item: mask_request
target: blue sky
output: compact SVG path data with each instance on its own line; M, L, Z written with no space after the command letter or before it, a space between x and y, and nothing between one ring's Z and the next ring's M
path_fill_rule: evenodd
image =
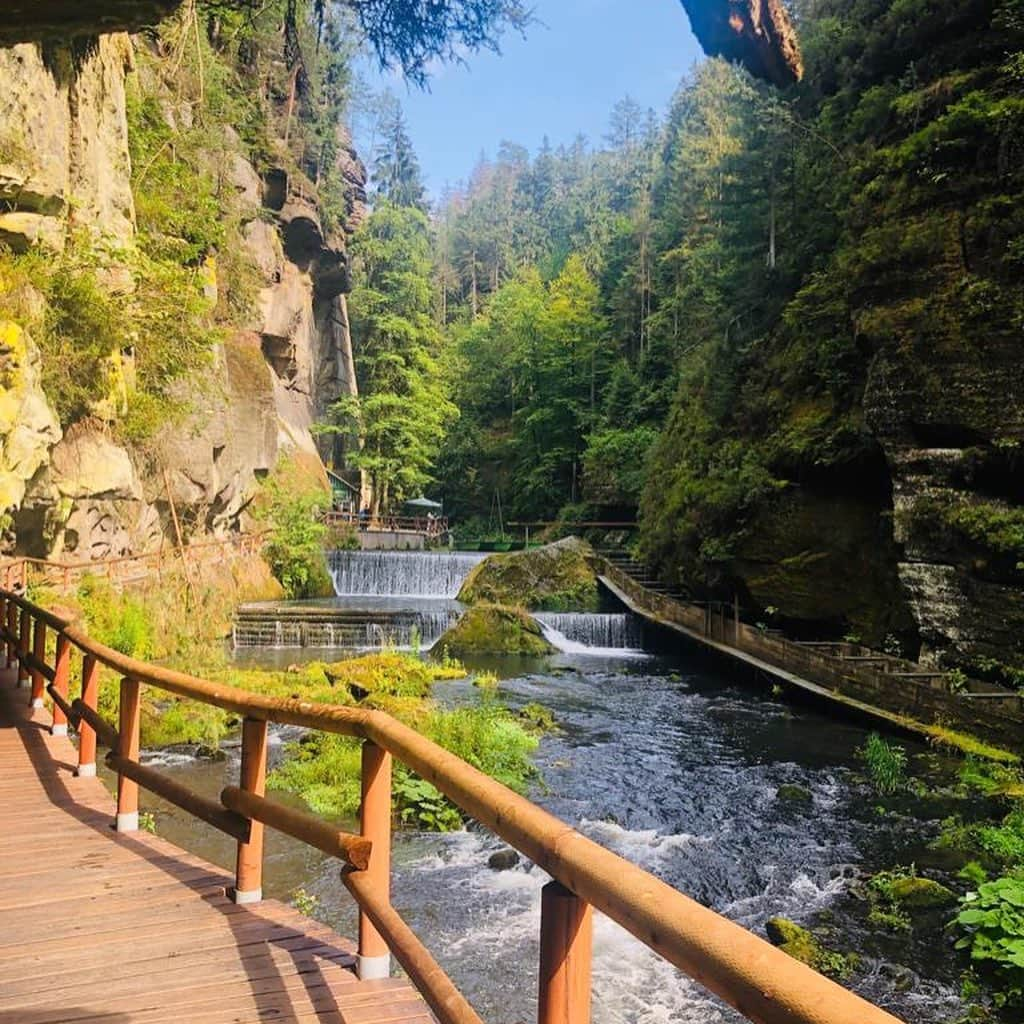
M535 152L546 133L554 146L582 132L593 144L601 142L613 103L627 94L660 112L664 110L679 81L701 55L680 0L535 0L534 7L539 23L531 27L525 40L510 34L503 42L501 55L484 53L468 56L468 67L446 66L435 71L429 93L407 87L402 79L370 69L363 72L370 89L390 87L402 103L429 191L436 197L447 182L453 184L468 177L482 150L492 157L503 139L518 142ZM355 139L365 160L369 161L373 144L366 117L355 114Z

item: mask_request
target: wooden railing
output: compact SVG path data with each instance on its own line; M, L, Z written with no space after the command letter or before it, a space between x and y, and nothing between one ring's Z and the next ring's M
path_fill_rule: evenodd
M181 559L197 564L232 553L247 557L259 551L266 539L266 533L248 533L221 539L196 542L182 547L162 546L156 550L140 554L93 560L61 561L22 556L0 561L0 588L10 590L17 585L25 588L31 575L67 589L85 575L99 576L118 582L158 573Z
M387 976L393 952L442 1024L481 1024L477 1014L390 903L391 777L394 757L449 797L463 811L528 857L553 879L543 889L540 927L539 1024L586 1024L590 1015L592 909L597 909L744 1014L760 1024L894 1024L896 1019L723 917L693 901L654 876L591 841L560 820L381 711L265 697L132 659L91 639L81 626L0 590L0 635L34 706L42 706L44 687L53 700L53 732L66 732L69 720L79 731L78 774L94 775L97 739L111 749L106 762L118 774L117 829L124 832L138 828L138 787L147 788L236 839L237 845L234 897L239 904L259 901L262 891L263 828L268 826L337 857L343 864L343 880L359 907L359 973L364 977ZM242 717L242 755L239 785L225 787L218 802L201 796L139 761L140 698L143 685L212 705ZM362 739L362 798L359 836L343 832L308 814L278 805L265 797L267 730L271 721ZM102 664L121 674L119 720L116 729L97 714L97 667ZM70 699L71 650L82 652L80 697ZM48 630L56 633L54 663L46 661Z
M429 538L438 538L448 533L449 526L447 517L382 515L372 516L361 516L354 513L330 511L323 514L321 521L329 527L348 526L360 531L375 532L407 532L421 534Z

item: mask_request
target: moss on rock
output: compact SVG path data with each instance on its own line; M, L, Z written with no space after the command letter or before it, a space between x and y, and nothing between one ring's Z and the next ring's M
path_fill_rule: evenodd
M889 894L893 900L905 907L924 909L952 905L957 902L958 897L953 891L944 885L931 879L918 877L905 877L893 880L889 886Z
M444 633L437 643L437 648L454 654L475 653L500 653L534 655L552 654L554 649L544 636L539 624L521 608L492 604L480 604L468 609L457 622Z
M591 548L575 536L532 550L491 555L476 566L467 578L458 596L460 600L468 604L485 603L553 611L583 611L596 609L598 601L597 577L590 561Z
M775 945L792 957L820 972L836 978L846 978L855 968L858 962L857 954L844 954L828 950L820 942L809 930L784 917L777 916L769 919L765 925L768 938Z
M794 804L813 804L813 795L811 791L805 787L797 784L783 784L778 787L776 794L776 799L783 802Z

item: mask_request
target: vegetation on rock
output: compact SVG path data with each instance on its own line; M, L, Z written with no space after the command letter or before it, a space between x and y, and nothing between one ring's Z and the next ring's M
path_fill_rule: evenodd
M811 931L784 917L773 917L768 920L765 926L769 940L789 955L822 973L841 979L847 977L856 967L858 960L855 954L844 954L826 949Z
M550 611L584 611L596 609L598 601L597 577L590 561L591 548L572 536L536 549L490 555L473 568L460 590L459 600L469 604L487 603Z
M473 653L487 653L541 655L553 653L554 649L544 636L539 624L522 608L496 604L480 603L470 607L461 616L438 640L436 646L438 650L450 652L458 656Z

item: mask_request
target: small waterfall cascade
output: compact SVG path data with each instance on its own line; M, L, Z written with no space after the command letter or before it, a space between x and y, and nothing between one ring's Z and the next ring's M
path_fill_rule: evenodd
M550 642L562 651L570 653L594 653L598 651L622 652L639 650L642 645L642 634L639 620L630 613L560 613L538 612L533 615L540 624Z
M328 562L337 596L357 596L436 598L455 598L470 571L486 556L478 552L437 552L361 551L336 550L328 553Z
M459 607L454 602L437 601L405 609L360 609L342 606L303 609L294 607L248 606L239 610L233 626L232 639L234 648L334 648L354 650L372 650L390 647L399 648L429 647L458 619Z

